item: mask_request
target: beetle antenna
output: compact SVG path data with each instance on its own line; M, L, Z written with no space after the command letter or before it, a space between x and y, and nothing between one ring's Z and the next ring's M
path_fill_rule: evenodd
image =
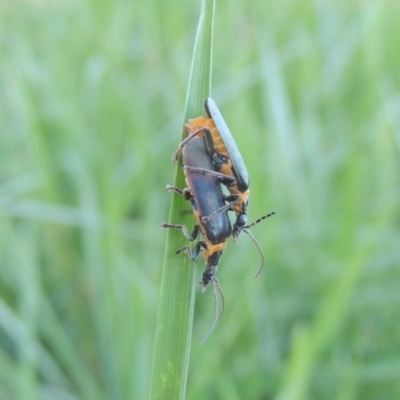
M256 240L254 236L249 230L244 228L243 231L250 236L253 241L257 247L260 253L261 257L261 264L257 272L254 276L255 279L260 273L263 268L265 259L264 256L263 252L257 240ZM252 223L251 226L253 225ZM261 218L260 219L261 221Z
M201 342L201 344L204 344L214 329L217 323L221 317L224 311L225 305L224 296L218 280L217 278L213 277L211 279L213 285L214 301L214 317L213 322L211 326L205 336ZM222 311L218 312L218 294L220 295L221 299L221 310Z
M274 212L272 212L261 217L257 219L257 220L250 224L243 227L243 229L248 229L252 227L265 219L272 216L276 214L276 212L272 211Z

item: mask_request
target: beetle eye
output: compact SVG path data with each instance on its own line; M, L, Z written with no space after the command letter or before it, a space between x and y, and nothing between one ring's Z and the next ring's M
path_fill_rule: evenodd
M226 164L228 164L228 159L227 157L222 155L218 153L215 153L214 157L213 155L213 160L216 165L218 166Z
M238 218L235 224L236 225L239 227L244 227L247 222L247 214L242 213Z
M234 240L239 236L240 232L246 224L247 222L247 214L242 213L237 219L233 226L233 236Z

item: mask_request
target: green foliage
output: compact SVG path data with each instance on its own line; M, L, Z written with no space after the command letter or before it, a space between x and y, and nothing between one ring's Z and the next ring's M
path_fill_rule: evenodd
M150 395L150 400L177 399L185 399L192 334L194 303L196 291L195 269L189 257L182 258L176 254L176 250L187 246L181 232L176 230L169 230L167 237L162 280L160 290L160 295L154 346ZM203 0L198 26L194 48L191 71L187 93L184 122L191 118L201 115L204 105L204 99L210 96L212 63L212 33L215 5L214 0ZM170 222L178 221L186 226L193 225L193 218L188 212L183 219L183 212L188 203L180 196L175 196L171 207ZM175 187L182 188L186 186L183 172L180 164L176 176Z
M259 265L259 253L247 237L229 245L217 272L226 301L225 313L207 343L199 345L213 318L213 298L209 290L202 296L197 290L187 392L187 399L354 399L399 398L400 345L398 284L400 277L400 159L398 32L400 20L396 3L318 2L286 0L282 2L216 2L212 93L234 134L251 175L250 221L274 209L278 214L252 229L268 259L260 277L252 279ZM176 168L169 159L178 145L200 4L166 1L126 2L27 1L3 2L0 17L0 250L0 399L148 399L154 339L166 235L159 227L167 218L173 196L165 192L166 183L172 184ZM204 264L199 260L195 283Z

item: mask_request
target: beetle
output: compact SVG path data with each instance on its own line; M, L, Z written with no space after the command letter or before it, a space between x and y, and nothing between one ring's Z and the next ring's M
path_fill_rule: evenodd
M185 250L192 259L196 260L202 250L206 265L200 284L203 293L210 282L213 284L215 304L215 314L213 323L203 342L208 338L222 314L224 307L224 297L218 281L215 275L221 258L227 245L227 239L232 235L232 227L227 212L220 212L207 222L203 222L202 216L211 214L215 211L225 206L225 200L218 176L211 174L203 174L199 170L210 170L214 168L204 141L201 137L195 137L183 148L183 161L186 180L188 187L182 190L172 186L167 186L167 191L173 191L190 201L196 224L190 235L185 225L163 223L161 227L180 229L189 241L194 241L201 232L203 238L198 241L193 250L188 245L177 251L179 253ZM218 290L222 300L222 309L218 315Z
M233 225L232 236L235 243L242 231L249 235L257 246L262 258L262 263L256 275L257 276L263 267L264 261L264 257L261 249L258 243L249 230L254 225L275 214L275 211L261 217L251 224L247 224L247 219L249 196L250 191L249 188L250 181L248 172L240 152L226 123L215 102L211 98L207 98L205 102L205 109L208 117L201 116L190 120L185 126L186 139L182 141L178 148L174 153L172 158L175 163L183 149L196 137L202 137L213 163L214 169L198 168L197 171L207 175L212 175L218 178L222 184L226 186L231 195L225 197L226 205L214 210L210 215L202 214L202 221L207 222L213 219L217 215L228 210L234 211L236 215L236 220Z

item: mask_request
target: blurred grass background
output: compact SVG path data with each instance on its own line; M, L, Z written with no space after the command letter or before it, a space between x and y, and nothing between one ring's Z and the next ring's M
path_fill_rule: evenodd
M255 281L260 255L247 236L226 250L218 274L227 302L224 316L205 345L199 344L213 317L212 292L197 296L194 332L187 395L188 399L392 399L400 397L400 185L400 58L398 52L400 6L394 2L283 1L217 2L216 11L213 93L239 145L251 175L250 221L273 209L278 215L252 229L265 252L268 265ZM158 225L168 217L171 198L164 188L175 176L170 157L178 144L194 37L200 4L181 1L33 1L2 2L0 18L0 205L0 399L143 399L147 398L165 234Z

